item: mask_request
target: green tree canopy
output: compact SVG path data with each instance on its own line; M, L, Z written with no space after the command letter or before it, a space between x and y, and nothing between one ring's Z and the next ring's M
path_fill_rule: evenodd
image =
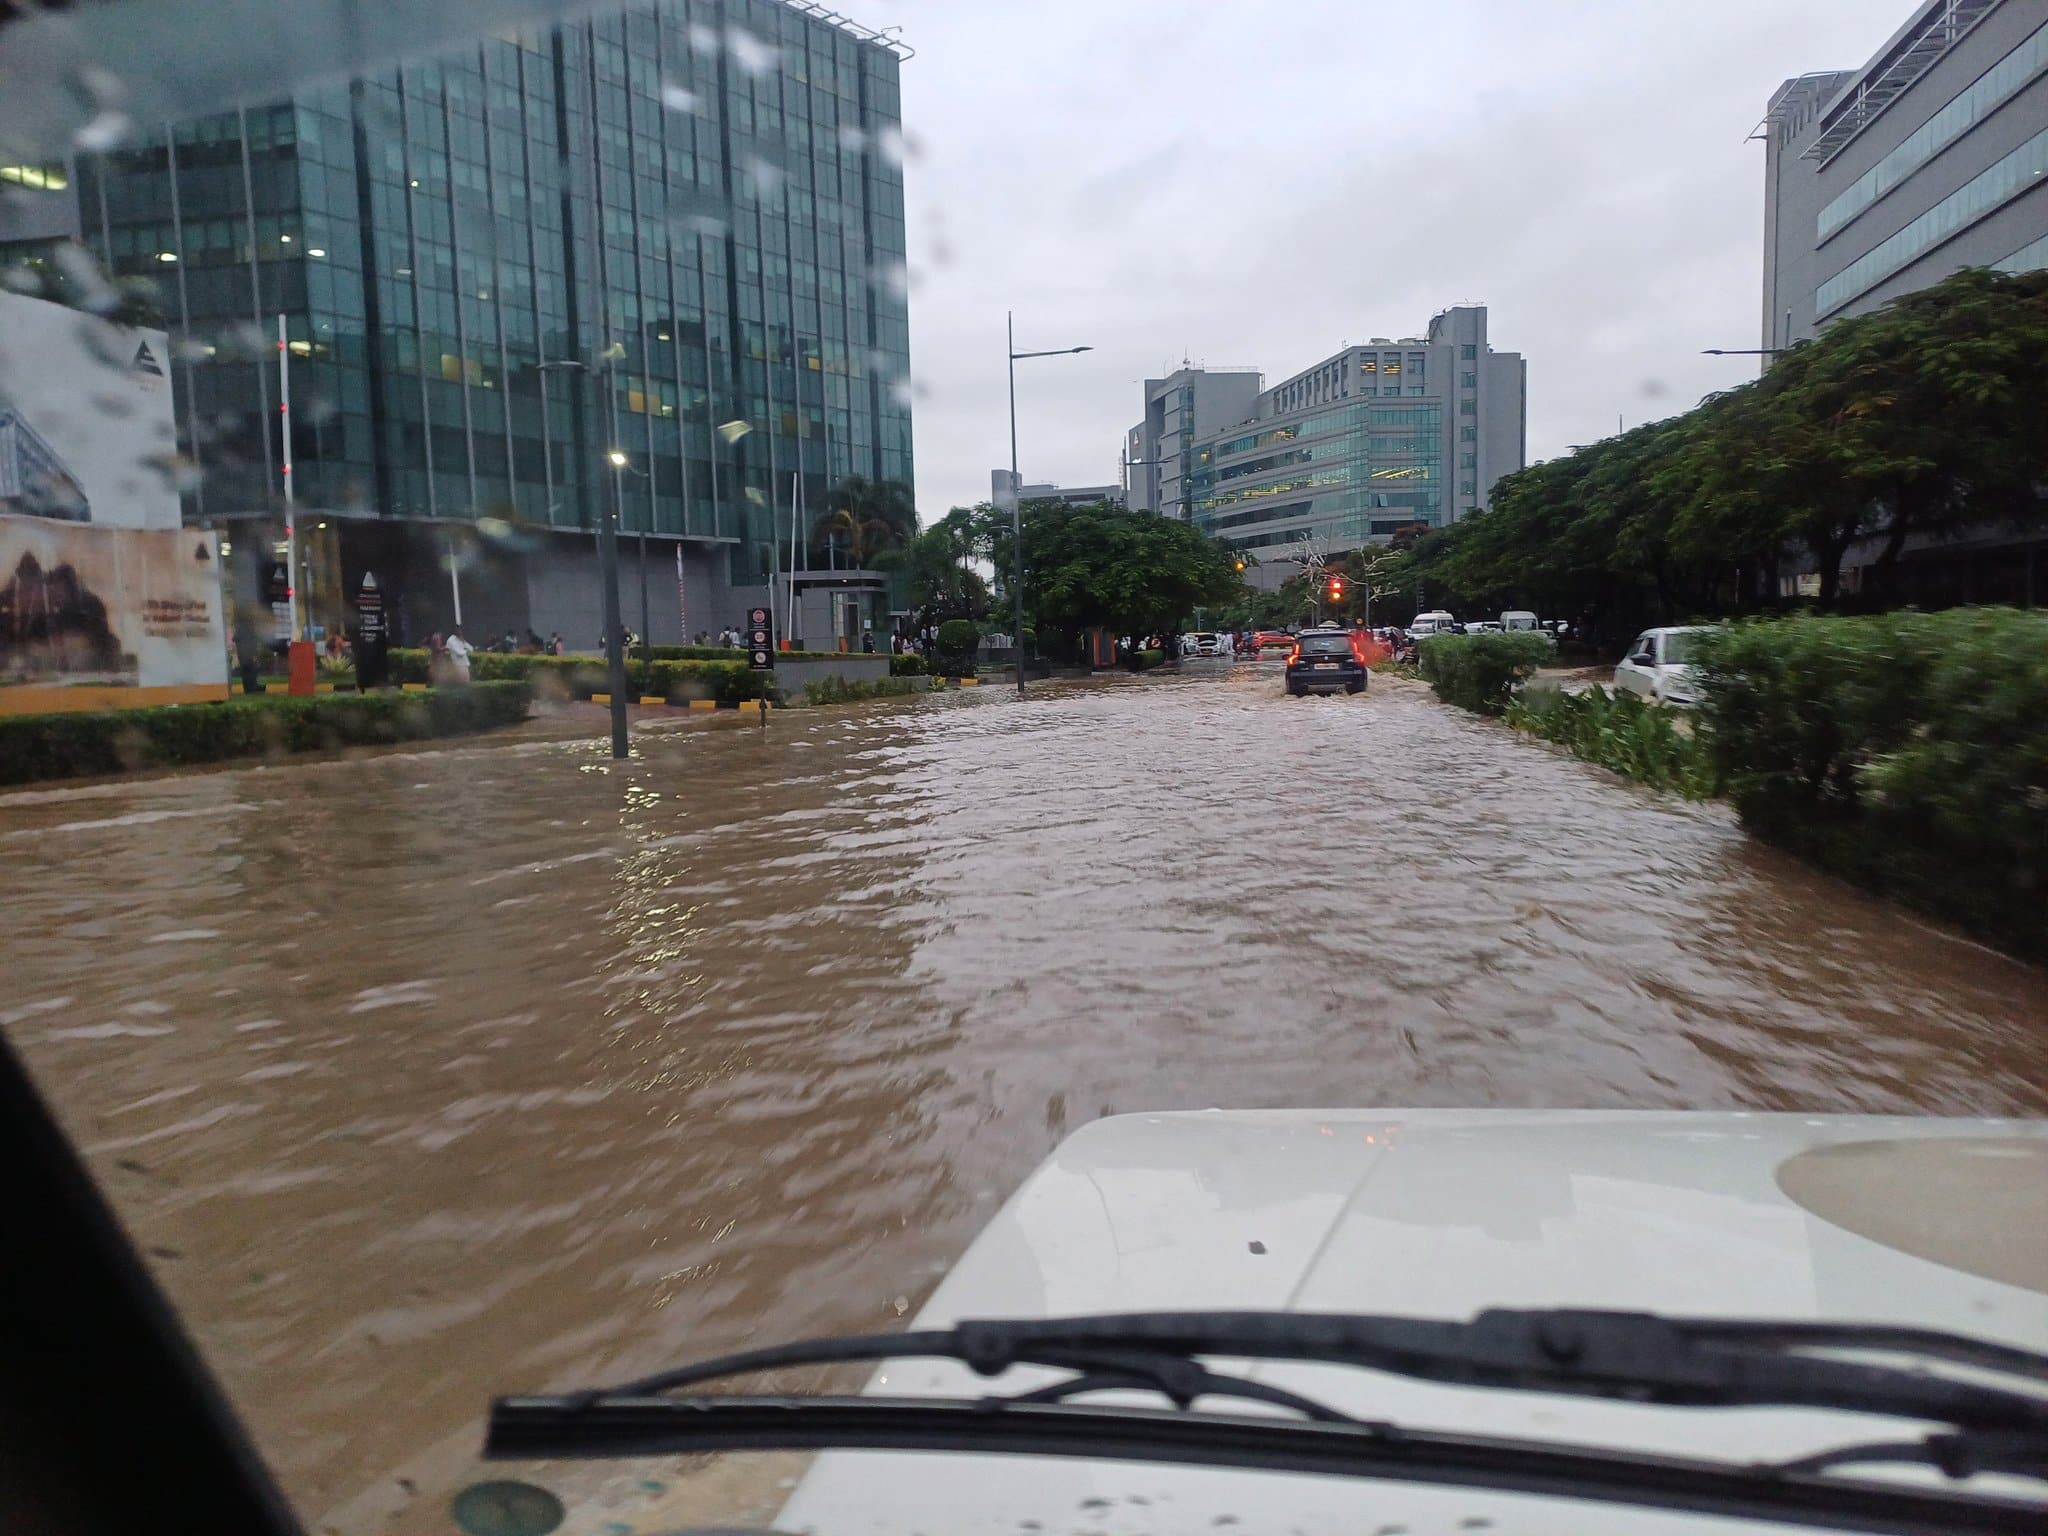
M1022 507L1026 618L1043 640L1054 633L1072 639L1085 629L1099 626L1125 633L1177 633L1199 607L1225 607L1243 597L1243 582L1230 547L1188 524L1104 502L1080 506L1037 500ZM1007 595L1013 548L1008 515L990 507L984 519L995 579Z
M1437 599L1483 609L1499 604L1574 614L1590 606L1627 618L1681 618L1742 608L1773 589L1780 556L1805 551L1818 567L1822 607L1837 603L1844 557L1859 538L1882 537L1879 570L1888 570L1911 536L1996 518L2040 527L2048 514L2038 489L2048 471L2048 272L2013 276L1972 269L1867 315L1844 318L1776 359L1761 379L1707 399L1689 413L1631 430L1504 477L1492 488L1490 510L1423 538L1397 559L1392 578L1412 592L1418 581Z

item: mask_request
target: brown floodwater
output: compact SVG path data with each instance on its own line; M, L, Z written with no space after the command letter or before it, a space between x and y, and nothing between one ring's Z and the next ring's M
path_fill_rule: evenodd
M0 1012L310 1523L343 1532L438 1528L492 1391L600 1381L777 1336L893 1326L1063 1133L1107 1112L1216 1105L1609 1106L2048 1113L2048 977L1851 891L1747 839L1724 809L1653 795L1384 680L1362 699L1285 700L1272 667L1044 688L1023 704L999 688L868 707L650 725L622 767L594 741L467 742L425 751L0 796Z

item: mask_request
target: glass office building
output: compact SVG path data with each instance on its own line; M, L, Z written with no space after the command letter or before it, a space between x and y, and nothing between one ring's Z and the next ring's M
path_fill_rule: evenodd
M1258 394L1249 419L1204 435L1193 445L1189 506L1194 524L1264 558L1309 539L1326 555L1388 542L1404 530L1438 528L1485 507L1494 482L1526 463L1526 366L1520 354L1494 351L1488 340L1485 306L1456 306L1434 317L1424 337L1357 343ZM1274 585L1289 572L1278 565L1253 579Z
M317 605L323 569L339 594L373 561L410 573L419 623L447 620L446 568L470 568L470 627L594 628L597 598L590 531L615 496L630 558L652 540L654 570L675 572L677 543L709 607L652 626L655 636L724 623L787 560L797 505L814 520L846 477L912 483L898 44L811 5L769 0L668 0L650 8L599 14L173 128L75 167L81 235L114 274L154 278L177 349L181 449L195 467L187 516L217 524L276 516L283 465L275 317L286 316L293 482L308 543Z

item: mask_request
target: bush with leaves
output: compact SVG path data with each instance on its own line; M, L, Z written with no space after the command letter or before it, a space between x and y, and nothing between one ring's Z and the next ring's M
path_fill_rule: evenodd
M2033 958L2048 958L2048 612L1979 608L1858 618L1803 618L1743 624L1695 639L1702 738L1745 824L1762 836L1857 881Z
M1555 688L1531 686L1513 698L1505 711L1506 724L1569 747L1576 755L1654 788L1674 790L1694 800L1711 797L1718 788L1712 759L1697 736L1686 729L1672 711L1650 705L1634 695L1594 688L1569 694Z
M964 619L950 619L938 625L935 661L943 675L972 675L980 637L979 627L972 621Z
M822 678L806 684L802 691L802 702L811 705L829 705L868 701L882 698L904 696L923 692L927 685L921 680L913 677L891 676L884 678L865 680L851 680L839 677Z
M1443 700L1481 714L1496 715L1503 713L1515 688L1554 657L1553 644L1541 633L1517 632L1510 633L1423 637L1418 646L1421 674Z
M306 696L275 694L210 703L125 710L0 717L0 784L93 775L463 734L517 722L527 715L530 690L522 683L506 682L418 693L341 693Z

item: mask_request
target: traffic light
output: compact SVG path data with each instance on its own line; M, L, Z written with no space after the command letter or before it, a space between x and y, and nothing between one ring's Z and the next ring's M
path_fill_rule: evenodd
M1328 598L1332 603L1340 602L1344 599L1346 592L1346 580L1342 575L1332 574L1328 579L1327 590Z

